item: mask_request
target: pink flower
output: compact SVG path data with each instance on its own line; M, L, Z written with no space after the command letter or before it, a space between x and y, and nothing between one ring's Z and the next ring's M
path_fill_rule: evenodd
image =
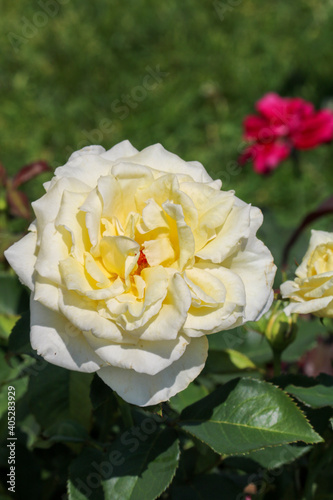
M274 93L268 93L255 104L259 115L248 115L244 121L244 138L251 142L239 158L241 165L248 161L253 161L255 171L262 174L267 173L277 167L279 163L288 157L294 149L310 149L333 139L333 111L327 110L315 111L312 104L300 98L283 98Z

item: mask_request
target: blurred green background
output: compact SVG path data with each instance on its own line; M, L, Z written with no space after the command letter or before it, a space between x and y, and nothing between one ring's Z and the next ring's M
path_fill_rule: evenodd
M221 177L225 189L234 189L239 197L263 209L266 215L262 236L278 259L281 244L304 215L331 194L333 181L332 144L301 153L302 177L296 177L289 161L285 162L270 176L264 178L255 174L250 164L239 172L234 163L242 149L242 119L253 111L255 102L269 90L285 96L299 96L311 101L318 107L333 107L332 52L333 2L309 0L267 2L262 0L190 0L161 2L157 0L98 0L92 3L85 0L2 0L0 25L3 38L0 59L1 112L0 117L0 160L12 174L29 161L45 158L53 168L66 162L71 152L88 144L99 143L108 149L121 140L129 139L139 150L156 142L185 159L201 161L213 177ZM42 183L49 175L44 174L23 187L31 201L43 194ZM331 221L318 224L322 228L331 227Z

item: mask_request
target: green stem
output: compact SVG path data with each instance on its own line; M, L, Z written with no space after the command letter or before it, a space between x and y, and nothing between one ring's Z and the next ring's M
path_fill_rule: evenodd
M281 352L279 351L273 350L273 358L274 376L276 377L280 375L281 373Z
M124 401L121 397L116 394L115 394L118 404L122 417L122 418L125 428L129 428L133 427L134 424L131 411L131 405Z

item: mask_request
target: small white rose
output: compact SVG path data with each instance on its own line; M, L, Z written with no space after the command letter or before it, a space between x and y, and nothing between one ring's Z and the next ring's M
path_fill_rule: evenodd
M285 312L289 314L293 313L304 314L312 313L317 316L333 318L333 233L321 231L312 230L309 246L300 266L295 270L296 277L294 281L287 281L281 285L281 291L283 298L290 298L290 304L285 308Z
M164 401L184 389L204 368L208 345L206 335L235 327L247 321L255 321L269 309L273 298L272 285L276 269L270 252L255 235L263 220L260 210L242 202L230 191L221 191L221 181L213 181L199 162L185 162L159 145L154 145L138 152L127 140L106 151L98 145L85 148L73 154L66 165L57 169L51 182L45 185L46 194L33 204L36 219L25 237L6 251L6 258L22 280L31 290L31 342L34 349L49 362L69 369L96 373L126 401L142 406L151 405Z

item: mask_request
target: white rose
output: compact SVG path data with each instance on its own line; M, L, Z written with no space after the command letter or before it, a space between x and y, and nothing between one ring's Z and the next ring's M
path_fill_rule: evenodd
M309 246L300 266L295 271L296 277L294 281L287 281L281 285L281 293L284 298L288 298L292 302L284 309L287 314L295 313L304 314L312 313L317 316L333 318L333 233L326 232L322 231L312 230Z
M270 306L273 298L272 284L276 269L270 251L254 236L262 221L261 211L237 199L232 191L222 192L220 181L213 181L199 162L186 162L157 144L138 152L127 140L106 151L100 146L87 147L73 154L66 165L57 169L51 182L45 185L46 194L33 204L36 219L25 237L6 251L6 258L22 280L31 290L31 344L49 362L72 370L95 372L126 401L142 406L155 404L168 399L185 388L201 371L206 360L208 343L205 335L236 327L247 321L256 321Z

